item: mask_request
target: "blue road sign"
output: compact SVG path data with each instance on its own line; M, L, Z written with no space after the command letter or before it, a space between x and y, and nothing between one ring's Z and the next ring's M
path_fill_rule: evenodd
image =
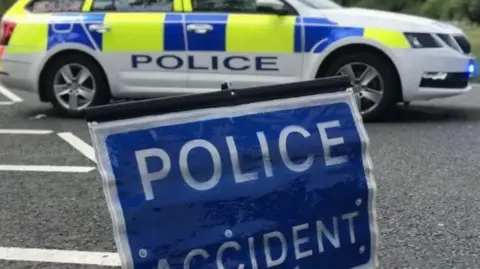
M237 106L198 110L94 124L89 124L113 224L117 246L124 268L147 269L263 269L269 268L330 269L373 268L377 265L376 249L377 233L374 205L375 184L371 172L371 164L368 152L368 139L351 95L344 92L330 94L261 102Z

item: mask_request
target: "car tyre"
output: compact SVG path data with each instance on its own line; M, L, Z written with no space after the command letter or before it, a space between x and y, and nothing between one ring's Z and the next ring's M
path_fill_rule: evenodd
M110 100L110 93L107 80L102 69L92 58L79 54L68 54L54 60L49 66L45 78L45 84L48 97L53 107L64 116L76 118L84 116L85 108L100 105L107 104ZM73 105L76 97L77 105Z
M331 62L325 74L327 77L339 75L347 75L351 78L354 92L356 99L360 101L362 118L366 121L376 121L385 120L392 116L401 91L401 86L397 79L397 71L388 60L376 54L365 52L360 52L356 53L351 53L343 55ZM371 82L366 85L368 93L362 84L361 77L367 69L365 68L369 68L371 74L376 73L378 77L373 78ZM381 91L377 89L381 93L381 97L375 106L365 109L367 101L374 102L367 98L376 99L379 97L373 94L374 86L382 87ZM366 69L357 68L362 66ZM367 73L364 78L369 77ZM353 69L353 73L348 71ZM350 64L351 69L347 68Z

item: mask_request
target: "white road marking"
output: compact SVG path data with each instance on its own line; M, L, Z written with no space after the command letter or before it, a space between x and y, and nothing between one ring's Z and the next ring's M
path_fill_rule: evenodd
M23 101L20 97L4 87L5 86L0 85L0 93L2 94L13 102L21 102Z
M58 136L64 140L74 148L91 160L96 163L95 153L93 147L92 147L88 144L72 133L68 132L63 132L61 133L57 133Z
M53 131L51 130L44 130L36 129L38 130L32 129L0 129L0 134L20 134L39 135L44 135L53 133Z
M9 101L0 101L0 105L10 105L15 104L15 102Z
M0 171L10 171L33 172L53 172L76 173L87 173L94 170L95 168L96 167L80 166L61 166L41 165L0 165Z
M50 263L57 263L74 264L89 265L112 266L121 266L119 255L117 253L105 252L93 252L79 251L65 250L43 249L26 248L0 247L0 260L15 261L45 262Z

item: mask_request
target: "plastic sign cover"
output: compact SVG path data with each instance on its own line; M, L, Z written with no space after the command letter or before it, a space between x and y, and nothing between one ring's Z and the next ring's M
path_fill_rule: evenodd
M368 139L352 96L343 92L333 94L309 96L210 109L204 109L101 123L89 124L113 224L115 237L123 268L150 269L261 269L267 268L330 269L376 268L377 230L374 203L375 188L368 151Z

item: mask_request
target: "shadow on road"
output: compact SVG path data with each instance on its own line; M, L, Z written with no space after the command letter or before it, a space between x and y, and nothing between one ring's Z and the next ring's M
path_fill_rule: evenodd
M374 124L390 123L388 124L401 123L417 123L440 122L453 122L476 121L480 121L480 107L451 106L425 105L411 105L410 107L406 108L400 106L396 108L394 114L387 121L376 123ZM48 105L22 110L22 116L30 118L35 117L40 117L38 118L46 117L51 119L68 120ZM81 118L79 119L69 119L72 120L84 120Z
M51 119L66 120L70 120L75 121L84 120L81 118L69 118L62 115L57 111L53 108L47 105L48 106L35 107L31 107L27 109L23 109L16 113L21 114L22 118L27 118L40 120L46 118Z
M480 107L449 106L416 105L413 105L407 108L399 107L395 108L395 113L387 123L409 123L407 122L416 123L441 122L450 122L473 121L480 121Z

